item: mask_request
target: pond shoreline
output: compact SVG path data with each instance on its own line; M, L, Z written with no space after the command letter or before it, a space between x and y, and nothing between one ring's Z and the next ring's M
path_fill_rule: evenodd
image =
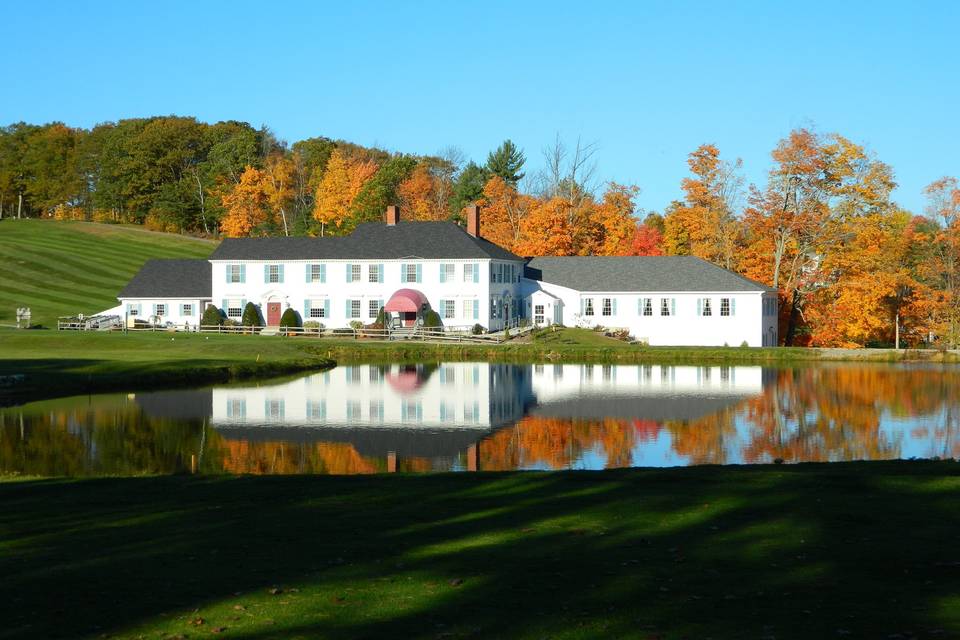
M153 333L145 334L82 333L0 330L0 406L14 406L35 400L86 393L157 390L253 379L263 379L357 363L399 363L473 361L533 364L704 364L788 366L833 362L950 364L960 362L959 351L916 350L711 347L647 347L623 343L579 329L546 334L544 342L519 342L496 345L433 344L418 342L385 342L381 341Z

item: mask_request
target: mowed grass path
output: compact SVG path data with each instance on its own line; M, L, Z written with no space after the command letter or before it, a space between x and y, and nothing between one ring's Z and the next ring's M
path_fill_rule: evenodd
M26 306L31 307L33 323L55 328L57 316L95 313L117 305L116 295L144 263L149 258L204 258L212 252L217 244L212 241L149 231L138 227L78 222L4 219L0 223L0 324L15 324L16 308Z

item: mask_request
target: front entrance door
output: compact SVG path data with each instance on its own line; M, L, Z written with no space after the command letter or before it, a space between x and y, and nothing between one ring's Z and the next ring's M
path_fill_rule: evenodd
M281 303L277 302L267 303L267 326L279 326L281 315Z

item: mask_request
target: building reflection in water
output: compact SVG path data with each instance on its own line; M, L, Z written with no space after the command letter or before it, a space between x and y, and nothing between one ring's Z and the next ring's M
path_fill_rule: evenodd
M359 473L423 471L595 468L760 462L950 456L960 455L957 411L960 383L957 370L880 367L830 367L778 370L747 366L704 366L447 363L432 365L351 365L286 381L206 389L64 399L0 411L0 470L42 474L163 473L186 471L245 473Z

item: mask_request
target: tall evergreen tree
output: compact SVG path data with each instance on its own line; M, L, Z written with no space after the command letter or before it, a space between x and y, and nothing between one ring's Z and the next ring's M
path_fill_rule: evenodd
M525 154L511 142L508 138L494 151L489 154L486 165L486 169L490 174L498 176L511 186L515 187L525 174L521 170L525 162Z

